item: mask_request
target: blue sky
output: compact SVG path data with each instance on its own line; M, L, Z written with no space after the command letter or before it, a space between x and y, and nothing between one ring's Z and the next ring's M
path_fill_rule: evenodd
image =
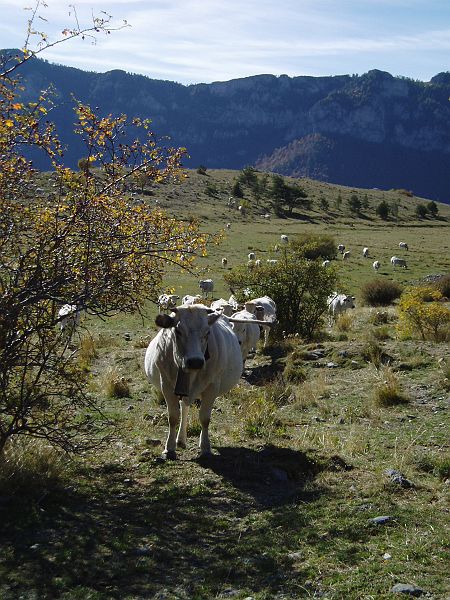
M99 35L94 45L90 39L69 41L50 49L40 56L50 61L98 72L118 69L185 84L228 80L262 73L322 76L341 74L361 74L375 68L399 75L427 81L438 72L450 70L450 0L145 0L73 0L80 25L88 24L102 9L113 16L113 24L120 25L125 19L130 26L106 36ZM35 1L0 0L0 47L23 47L27 21L31 14L25 7L35 5ZM39 8L36 29L46 32L51 40L57 39L63 29L73 25L74 12L69 3L61 0L46 0L47 7Z

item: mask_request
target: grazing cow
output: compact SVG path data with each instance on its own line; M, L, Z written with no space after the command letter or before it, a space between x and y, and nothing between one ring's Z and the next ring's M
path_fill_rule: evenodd
M330 265L331 263L331 261L329 260L324 260L322 263L322 267L326 267Z
M208 430L214 401L219 396L227 392L238 383L243 369L242 356L237 338L230 325L226 320L203 305L175 307L174 315L161 314L157 316L155 322L161 329L150 343L146 351L144 365L147 378L164 396L168 410L169 432L162 458L176 460L176 445L185 449L187 438L187 424L189 408L194 401L200 400L199 418L201 426L199 447L202 456L211 454L211 450ZM180 397L181 401L181 423L180 420Z
M401 267L406 269L407 267L406 260L395 256L392 256L390 260L391 264L394 268L397 266Z
M80 310L76 304L65 304L59 309L58 313L60 328L61 331L70 335L74 332L75 328L80 324L80 317L81 319Z
M339 252L340 252L342 255L345 249L345 245L341 244L340 243L337 247Z
M261 261L262 260L258 259L256 260L255 261L255 267L260 267L261 265Z
M248 356L251 351L256 351L256 347L260 336L260 328L259 324L251 322L257 319L256 315L244 308L243 310L236 312L231 315L232 319L238 319L246 322L245 323L239 322L232 323L233 330L237 337L241 351L244 368L245 366L245 362Z
M343 294L334 293L329 296L327 300L330 320L330 323L337 319L338 316L343 313L349 309L354 309L355 307L354 301L355 297L349 295Z
M276 322L276 305L273 299L266 295L266 296L254 299L253 299L245 304L245 308L250 312L256 315L256 318L266 321L272 324ZM264 333L264 347L266 347L268 342L270 330L271 326L262 326Z
M234 305L228 301L222 298L216 300L211 303L210 308L216 312L218 312L230 317L236 310Z
M364 258L368 258L369 256L369 249L368 247L364 247L363 250L363 256Z
M380 269L381 265L381 263L377 260L373 262L373 268L376 272Z
M408 251L409 250L408 245L406 242L400 242L399 244L399 248L404 249Z
M265 219L270 219L270 215L269 213L265 213L264 216Z
M280 237L282 243L287 244L289 241L288 236L284 234L283 233Z
M278 263L278 259L266 259L266 262L271 265L274 265Z
M177 301L180 297L174 294L161 294L158 298L158 306L159 312L166 310L170 310L176 306Z
M256 257L254 252L250 252L248 255L248 260L255 260Z
M187 305L200 304L202 301L202 296L200 295L184 295L182 299L182 305Z
M226 267L228 263L228 262L227 258L223 257L221 261L222 265L222 267Z
M245 216L246 214L246 210L244 206L240 205L238 208L238 210L242 216Z
M229 221L226 225L226 229L230 229L231 228L231 224Z
M344 251L342 255L342 259L344 260L348 260L350 256L350 251Z
M280 248L278 244L277 243L274 247L274 251L277 252L281 251L280 250Z
M200 280L199 282L199 286L205 296L206 298L210 292L211 296L214 289L214 283L212 279L207 279L205 280Z

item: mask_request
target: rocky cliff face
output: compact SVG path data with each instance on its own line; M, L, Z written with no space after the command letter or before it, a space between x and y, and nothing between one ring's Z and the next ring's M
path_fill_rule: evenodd
M51 83L55 86L60 105L53 115L60 135L67 146L66 162L73 167L83 154L83 148L72 132L71 94L105 113L122 113L151 118L157 134L170 136L174 145L187 146L191 158L188 166L203 165L220 168L239 168L251 164L292 175L300 174L349 185L406 187L418 194L444 201L450 201L450 73L439 73L429 83L394 77L388 73L374 70L360 76L312 77L297 77L262 75L229 81L185 86L171 82L155 80L117 70L102 74L84 72L34 59L27 64L23 74L30 91L42 89Z

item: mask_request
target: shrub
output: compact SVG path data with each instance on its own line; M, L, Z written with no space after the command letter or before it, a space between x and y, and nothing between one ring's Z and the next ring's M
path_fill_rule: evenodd
M386 311L375 311L370 314L369 318L369 322L374 325L384 325L388 323L391 319L389 313Z
M197 169L197 173L201 175L206 175L207 173L207 168L203 165L199 165Z
M388 203L384 200L382 200L379 204L376 209L376 214L383 220L387 220L390 212L390 207Z
M287 357L286 364L283 374L286 380L295 383L301 383L306 380L307 375L305 370L303 366L303 361L301 357L297 351L294 351Z
M348 312L342 313L340 314L337 319L335 323L335 326L338 331L342 332L346 332L350 331L353 323L353 317L349 310Z
M450 298L450 275L446 275L442 277L436 282L436 288L439 290L443 297L448 298Z
M251 270L243 266L232 269L224 275L224 279L231 289L235 290L238 295L245 296L244 292L246 288L250 288L252 297L268 295L274 300L277 306L277 330L286 334L298 333L302 337L311 339L323 324L323 317L327 309L327 299L335 287L336 275L334 269L323 269L320 262L306 259L302 255L302 249L298 249L294 244L289 244L283 251L276 264L262 264L260 268Z
M403 289L398 283L388 280L383 280L378 278L370 281L363 285L361 289L361 296L364 304L371 306L387 306L393 303L393 301L400 297Z
M391 336L389 327L387 325L383 325L379 327L372 330L371 334L374 339L380 341L390 339Z
M424 204L418 204L416 207L415 212L416 216L421 219L425 218L428 214L429 212L427 206Z
M334 238L327 235L318 235L305 233L295 236L291 241L291 248L300 255L310 260L314 260L320 258L330 260L335 259L337 255L337 246Z
M421 286L408 288L402 295L398 307L399 318L398 331L402 337L412 336L413 337L419 335L422 340L429 339L436 341L444 341L450 339L450 310L439 301L442 296L440 292L431 286Z

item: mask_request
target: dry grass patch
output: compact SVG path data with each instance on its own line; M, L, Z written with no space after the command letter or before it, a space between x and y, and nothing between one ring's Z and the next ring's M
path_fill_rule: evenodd
M106 396L110 398L123 398L131 396L129 384L127 380L121 374L115 366L107 368L101 379L101 387Z
M409 403L408 400L402 392L402 391L399 379L390 367L384 367L380 372L381 382L374 388L374 401L377 406L386 407Z

